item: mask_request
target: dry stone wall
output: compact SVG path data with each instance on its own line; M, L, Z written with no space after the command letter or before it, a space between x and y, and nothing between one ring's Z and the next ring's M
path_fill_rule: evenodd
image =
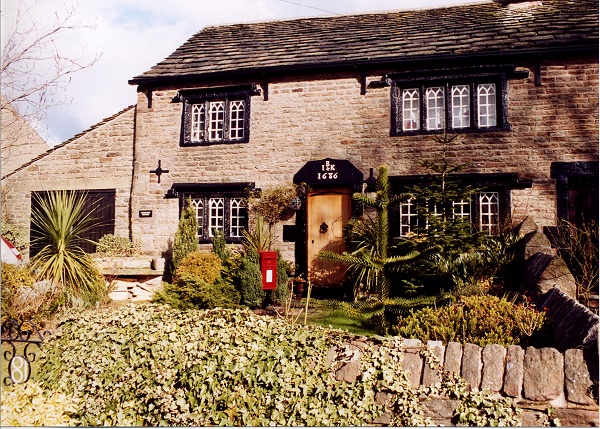
M424 348L430 348L445 370L465 378L472 391L489 391L492 395L512 398L522 411L524 426L538 426L546 422L540 416L550 407L557 409L557 415L565 425L598 426L598 404L592 393L594 383L582 349L570 349L562 353L554 348L542 348L511 346L489 345L482 347L472 344L449 343L445 345L440 341L430 341L425 344L413 339L404 339L396 342L403 352L403 367L413 388L428 387L440 382L440 374L427 364L422 354ZM435 424L453 425L452 415L460 403L455 399L430 395L424 402L425 411ZM364 342L370 341L366 338L359 338L354 342L347 345L345 358L347 363L336 371L335 376L338 381L355 382L361 373L360 360ZM336 351L332 349L328 358L332 361L336 360ZM386 398L381 398L383 404Z

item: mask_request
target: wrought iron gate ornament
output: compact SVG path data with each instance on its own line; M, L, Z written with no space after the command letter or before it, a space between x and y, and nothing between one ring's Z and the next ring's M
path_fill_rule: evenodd
M20 321L13 319L6 319L1 326L1 342L10 346L10 349L3 352L3 357L8 362L8 376L4 377L4 385L8 386L11 384L22 384L27 382L31 375L31 363L37 359L37 355L35 351L29 350L30 345L36 345L41 351L41 346L44 341L44 338L36 324L32 320ZM43 335L50 335L50 331L44 331ZM18 354L20 348L22 348L22 353Z

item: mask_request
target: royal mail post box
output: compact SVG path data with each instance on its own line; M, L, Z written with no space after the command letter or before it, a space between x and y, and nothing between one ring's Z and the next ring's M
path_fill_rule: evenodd
M275 290L277 287L277 251L264 251L260 253L260 262L262 277L262 290Z

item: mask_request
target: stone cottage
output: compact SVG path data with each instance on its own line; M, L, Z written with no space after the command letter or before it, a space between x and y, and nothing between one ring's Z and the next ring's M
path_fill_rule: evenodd
M507 219L517 222L529 216L540 226L552 227L562 218L576 222L598 216L598 1L592 0L495 1L461 6L205 27L164 60L128 82L139 90L136 103L2 177L2 181L13 186L4 208L14 221L28 225L32 193L56 189L85 190L102 204L99 213L105 224L95 237L110 232L140 240L148 256L168 255L183 203L190 196L199 220L198 242L208 245L215 229L223 230L229 243L238 243L250 220L245 200L249 192L284 184L305 183L310 187L292 218L276 226L277 247L320 285L336 278L335 267L326 267L314 257L323 248L342 250L343 227L353 214L352 192L365 192L379 166L387 165L395 192L425 178L422 161L440 161L444 149L433 136L460 134L445 150L451 161L468 164L459 177L462 183L482 188L476 199L454 202L455 215L469 218L476 227L493 235ZM406 235L420 225L414 201L406 201L393 209L391 235Z

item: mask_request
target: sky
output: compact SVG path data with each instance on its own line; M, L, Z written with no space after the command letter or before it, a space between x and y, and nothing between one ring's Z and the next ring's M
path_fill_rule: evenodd
M49 108L47 116L37 128L41 136L52 146L64 141L137 102L136 87L128 84L128 80L148 70L173 52L188 39L206 26L342 14L426 8L469 3L485 2L490 0L169 0L1 0L2 14L2 47L7 39L6 34L14 25L17 7L21 2L30 8L28 24L41 29L52 25L54 15L65 16L65 8L75 7L74 23L80 23L82 27L65 32L55 40L56 48L61 54L81 58L84 63L100 56L92 66L73 74L64 94L60 94L65 102Z

